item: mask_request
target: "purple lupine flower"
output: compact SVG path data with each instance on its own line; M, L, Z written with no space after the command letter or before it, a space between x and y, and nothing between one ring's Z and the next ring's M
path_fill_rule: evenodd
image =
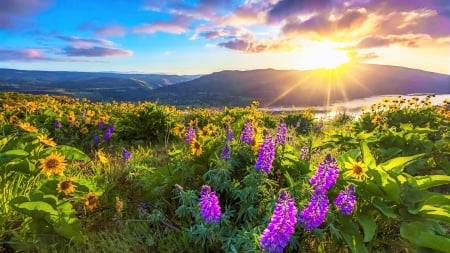
M275 157L275 146L274 142L272 138L267 132L268 131L264 131L264 141L261 145L258 152L258 156L256 161L255 168L256 169L262 172L266 173L270 173L272 168L272 164Z
M321 130L323 126L322 124L318 124L314 127L314 131L318 132L321 131Z
M338 209L338 211L345 215L349 215L353 210L356 202L355 189L353 184L349 184L345 189L340 191L334 202L334 204Z
M295 231L295 225L297 221L297 214L298 210L295 206L295 201L287 191L283 190L281 191L270 222L263 232L259 244L263 250L272 253L282 253L284 249L290 241L290 237Z
M103 121L100 121L97 126L98 128L98 129L102 130L103 129L105 124L104 123Z
M128 150L124 148L122 152L122 157L124 161L128 161L132 156L132 153Z
M53 124L55 128L61 128L62 127L62 123L60 121L56 120L54 120Z
M221 209L219 203L218 197L214 191L211 191L211 187L207 185L203 185L201 189L200 196L200 202L199 200L200 208L200 212L202 217L205 221L206 223L219 221L221 214Z
M312 230L320 226L324 221L326 217L328 210L329 201L327 195L322 192L313 192L310 201L307 205L305 209L300 213L299 218L299 222L301 223L302 227L308 230Z
M253 145L254 139L254 129L251 121L249 120L248 119L244 125L243 130L241 134L241 141L248 144L249 145Z
M104 136L104 140L106 140L106 141L110 139L112 135L112 132L110 128L108 127L105 131Z
M335 159L328 153L324 160L320 163L316 172L314 176L310 178L309 182L313 187L316 192L320 192L325 193L329 189L335 185L339 172L337 164Z
M286 142L287 136L287 126L283 119L280 119L276 134L275 143L284 146Z
M300 154L300 159L303 161L308 161L309 159L309 147L306 143L301 149Z
M221 159L225 160L229 160L231 157L231 152L229 143L227 142L224 147L221 153Z
M95 145L99 143L99 136L98 135L94 135L92 139L92 140Z
M230 142L234 140L234 136L231 128L228 124L226 127L226 141L229 141Z
M188 126L186 129L185 142L187 143L191 143L192 140L196 138L196 132L193 126Z

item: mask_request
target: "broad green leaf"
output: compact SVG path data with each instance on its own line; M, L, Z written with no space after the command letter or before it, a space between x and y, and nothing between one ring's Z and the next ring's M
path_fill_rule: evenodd
M385 194L389 199L398 202L396 203L400 202L400 185L398 181L387 173L381 170L378 171L381 176L381 188Z
M366 242L370 242L373 238L375 234L377 228L377 224L376 224L374 219L370 214L366 213L359 213L357 216L358 223L360 224L363 229L364 233L364 237L363 241Z
M80 150L74 147L63 145L59 145L55 147L48 149L49 151L47 152L51 153L52 151L56 151L64 155L65 159L70 160L77 160L86 161L86 162L91 160L90 157Z
M424 190L429 188L431 187L448 184L450 183L450 176L446 175L429 175L425 176L418 176L414 177L415 180L417 184L417 186L420 190Z
M400 235L412 243L417 245L423 247L445 252L450 253L450 239L444 236L436 235L432 229L428 225L421 222L413 222L409 223L406 223L400 226Z
M420 210L420 215L423 216L446 222L450 224L450 205L439 207L438 207L431 205L424 205Z
M361 145L361 149L363 157L363 162L371 169L376 167L376 161L372 154L370 149L367 144L368 143L362 142Z
M294 187L295 183L294 181L288 172L286 171L284 174L284 176L286 180L288 183L289 187Z
M42 201L32 201L28 202L24 202L16 205L12 205L13 208L17 211L25 214L35 219L42 219L46 221L47 222L51 223L51 221L58 217L58 213L51 205L46 202Z
M360 232L356 224L352 223L347 223L342 229L341 234L347 244L353 253L367 253L369 252L365 246L363 239L360 234Z
M380 167L386 171L390 171L396 174L397 174L401 173L406 166L417 159L423 156L425 154L417 154L419 155L415 155L406 157L397 157L389 160L383 163L378 165Z
M392 218L396 219L397 217L397 215L392 208L387 205L384 201L377 197L375 197L372 202L372 204L386 216Z

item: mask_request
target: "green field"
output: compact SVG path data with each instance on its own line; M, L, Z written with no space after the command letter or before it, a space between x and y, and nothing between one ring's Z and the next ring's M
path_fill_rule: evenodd
M272 114L259 108L259 102L251 102L247 107L199 108L179 109L175 107L147 102L137 103L103 103L58 96L0 93L0 252L336 252L450 252L449 226L450 222L450 99L433 105L429 96L423 99L396 97L387 98L363 110L358 120L347 114L339 114L328 120L317 120L313 110Z

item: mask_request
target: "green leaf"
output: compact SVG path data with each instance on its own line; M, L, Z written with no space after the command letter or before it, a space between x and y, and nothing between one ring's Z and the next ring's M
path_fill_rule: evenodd
M378 165L380 167L386 171L390 171L396 174L398 174L402 172L404 168L412 162L413 162L417 159L423 156L425 154L417 154L419 155L415 155L406 157L397 157L389 160L383 163Z
M387 173L381 170L378 171L381 177L381 188L385 194L389 199L394 201L398 203L400 202L400 185L398 181Z
M371 150L370 149L367 144L368 143L362 142L361 145L361 149L363 157L363 162L370 168L375 168L376 166L376 161L372 154Z
M366 242L370 242L373 238L375 234L377 228L377 224L375 222L374 218L370 215L366 213L359 213L357 216L358 223L360 224L363 229L364 233L364 237L363 241Z
M91 160L90 157L80 150L76 148L69 146L63 145L59 145L55 147L48 150L54 151L58 151L56 152L63 154L66 159L69 160L79 160L87 162Z
M427 189L431 187L448 184L450 183L450 176L444 175L428 175L426 176L418 176L414 177L415 180L418 188L421 190L423 190Z
M351 223L347 223L341 230L341 234L347 244L350 248L353 253L367 253L369 252L365 246L359 230L356 224Z
M58 213L49 203L42 201L32 201L28 202L24 202L16 205L12 205L13 208L17 211L27 215L35 219L45 220L45 221L49 223L53 220L58 217Z
M392 208L387 205L384 201L377 197L375 197L372 202L372 204L386 216L392 218L396 219L397 217L397 215Z
M422 247L433 249L438 251L442 251L450 253L450 239L446 237L435 234L428 224L421 222L413 222L409 223L406 223L400 226L400 235L412 243Z
M418 211L420 211L420 215L426 217L446 222L450 224L450 214L449 205L441 207L437 207L432 205L425 205Z

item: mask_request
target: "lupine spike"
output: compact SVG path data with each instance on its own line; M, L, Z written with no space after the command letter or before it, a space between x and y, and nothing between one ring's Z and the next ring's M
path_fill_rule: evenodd
M290 241L290 237L295 231L295 225L297 222L297 214L298 210L295 206L295 201L287 191L283 190L281 191L270 222L266 228L263 232L261 236L259 244L263 250L272 253L282 253L284 249Z
M264 132L264 141L261 145L258 152L258 156L256 161L255 168L256 169L262 172L266 173L270 173L272 168L272 164L274 160L275 156L275 145L272 137L265 131Z
M234 140L234 136L231 128L228 124L226 127L226 141L230 142Z
M276 134L275 143L284 146L286 142L287 136L287 126L283 119L280 119L279 125L278 125Z
M186 128L186 132L185 141L187 143L191 143L192 140L196 138L196 132L193 126L189 126Z
M229 143L227 142L224 147L221 153L221 159L225 160L229 160L231 157L231 152Z
M243 130L241 136L241 141L248 144L249 145L253 145L254 139L254 129L251 121L249 120L248 119L244 125Z
M308 230L312 230L320 226L325 220L328 209L329 202L328 198L326 194L322 192L314 192L309 202L304 210L300 213L299 218L299 222L301 223L302 227Z
M338 209L338 211L345 215L349 215L354 209L356 202L356 198L354 185L350 183L345 189L340 191L334 202L334 204Z
M338 167L335 159L329 154L328 154L324 160L319 165L317 170L315 174L309 181L315 191L326 193L325 192L329 189L334 186L337 180L339 173Z
M220 203L219 205L219 200L215 192L211 190L211 187L207 185L203 185L200 194L200 202L199 200L200 208L200 212L202 217L205 221L207 223L212 222L216 222L220 220L221 212Z

